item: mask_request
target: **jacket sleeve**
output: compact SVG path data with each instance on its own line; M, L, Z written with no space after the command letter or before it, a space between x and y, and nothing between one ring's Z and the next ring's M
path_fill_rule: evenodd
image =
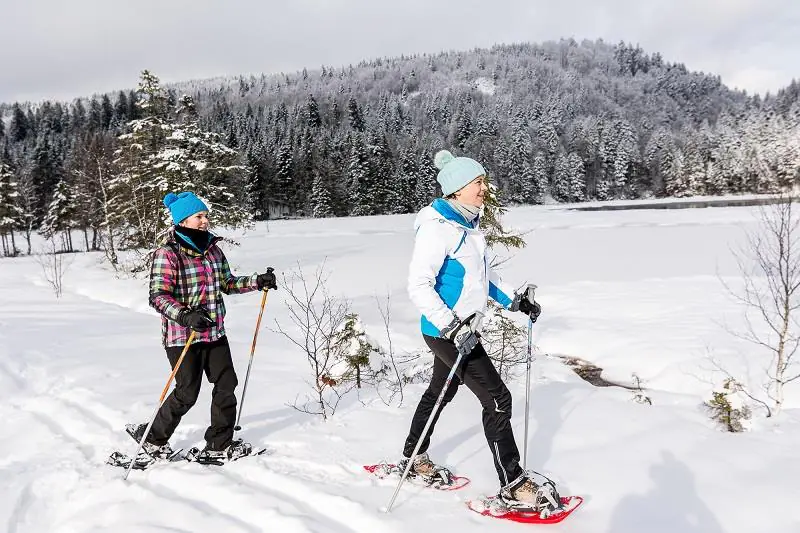
M418 309L437 329L442 330L455 318L455 314L446 305L434 289L435 280L448 254L446 237L443 233L443 225L430 221L420 226L416 234L413 253L409 268L408 291L410 298Z
M515 289L511 286L503 281L498 272L487 262L487 266L489 278L489 296L499 304L505 308L508 309L511 305L515 296Z
M176 322L180 311L186 307L175 299L174 294L178 273L177 258L174 251L164 247L160 247L154 253L154 257L151 269L149 284L149 304L161 314Z
M220 256L220 283L221 289L224 294L228 294L245 293L257 290L257 281L256 283L257 274L253 274L248 276L234 276L231 271L228 261L221 249L217 249Z

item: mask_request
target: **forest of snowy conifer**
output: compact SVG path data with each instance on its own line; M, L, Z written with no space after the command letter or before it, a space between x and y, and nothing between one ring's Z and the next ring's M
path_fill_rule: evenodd
M5 253L25 252L32 231L50 235L70 229L82 232L85 243L62 242L64 249L99 249L116 228L122 247L148 246L161 226L147 227L149 215L160 212L157 200L167 189L192 188L201 192L226 213L223 221L235 226L277 215L320 217L414 212L437 195L433 154L442 147L483 162L505 205L655 197L777 192L794 187L800 170L800 84L795 82L773 95L751 95L727 88L715 74L695 72L631 44L564 40L537 44L498 45L492 48L375 59L348 66L324 66L295 73L252 75L160 85L156 73L131 73L131 88L65 101L0 103L0 225Z

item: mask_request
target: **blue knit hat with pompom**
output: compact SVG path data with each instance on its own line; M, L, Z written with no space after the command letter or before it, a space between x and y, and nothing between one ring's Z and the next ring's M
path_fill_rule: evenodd
M436 153L434 160L434 164L439 170L437 180L441 186L443 195L447 196L459 190L479 176L487 174L484 167L473 159L466 157L456 157L450 152L446 150L442 150Z
M174 223L178 224L187 218L201 211L208 211L209 209L203 201L201 200L192 192L187 191L176 194L171 192L166 195L163 200L163 204L169 209Z

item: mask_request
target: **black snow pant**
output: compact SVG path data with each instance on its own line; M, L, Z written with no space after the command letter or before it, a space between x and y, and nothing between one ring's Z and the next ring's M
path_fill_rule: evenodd
M166 444L178 425L181 419L193 406L198 398L204 372L210 383L215 384L212 392L210 425L204 435L209 449L222 450L229 446L232 440L235 424L237 400L235 394L235 389L238 384L227 336L212 342L198 342L191 345L175 377L175 387L159 410L153 424L147 441L157 445ZM182 346L165 348L172 369L177 362L183 350Z
M512 397L480 342L468 356L463 357L449 388L445 393L439 411L435 414L431 425L420 446L419 453L425 452L428 448L436 422L442 410L453 398L462 382L477 396L483 408L482 417L484 431L501 484L506 485L524 473L520 464L520 456L514 437L511 425L512 407ZM445 339L423 335L425 342L435 355L431 381L417 406L403 452L405 457L410 457L432 412L437 399L445 385L447 377L457 357L458 353L453 342Z

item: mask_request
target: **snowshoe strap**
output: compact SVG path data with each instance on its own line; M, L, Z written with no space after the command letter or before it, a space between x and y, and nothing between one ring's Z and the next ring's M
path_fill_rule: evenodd
M555 488L555 485L550 481L548 481L540 486L537 491L536 502L537 510L541 512L547 510L551 512L556 511L562 507L559 495Z
M436 483L442 485L448 485L448 486L453 484L453 474L448 468L440 466L436 466L430 478L430 483L432 484Z

